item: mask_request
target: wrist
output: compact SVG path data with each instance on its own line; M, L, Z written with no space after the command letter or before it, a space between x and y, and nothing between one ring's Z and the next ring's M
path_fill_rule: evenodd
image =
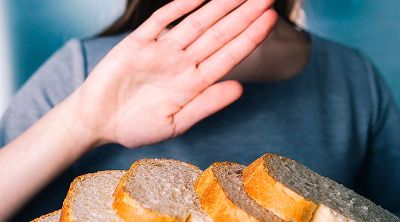
M55 108L55 110L62 121L62 127L63 125L67 137L75 143L74 148L76 153L84 153L94 148L102 145L107 143L101 139L99 132L85 125L83 120L87 117L81 116L80 112L77 112L79 104L79 98L78 93L74 93Z

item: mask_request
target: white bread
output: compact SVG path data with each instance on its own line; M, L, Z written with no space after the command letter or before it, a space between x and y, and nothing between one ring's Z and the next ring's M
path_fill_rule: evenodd
M52 212L35 219L30 222L58 222L60 218L61 212L61 210L57 210L57 211Z
M71 185L61 210L43 216L34 220L35 222L72 221L122 221L167 222L249 221L276 222L288 221L333 222L352 222L371 221L400 222L399 218L352 191L339 184L312 171L308 168L292 160L273 154L266 154L246 167L240 164L225 162L212 164L207 170L203 172L195 166L175 160L149 159L139 160L132 165L129 171L105 171L81 176L75 179Z
M247 221L251 222L260 221L267 222L284 221L264 209L247 195L244 189L242 181L242 172L244 166L236 163L224 162L212 164L198 179L195 184L195 190L198 195L202 209L209 214L212 219L216 222L231 221L239 222L242 221Z
M156 159L144 159L134 163L128 172L124 175L115 191L115 197L114 208L120 217L127 221L137 221L150 222L161 221L165 222L180 221L211 221L208 216L201 212L198 200L194 191L193 184L196 179L201 172L201 170L193 165L174 160Z
M303 165L292 160L273 154L266 154L252 163L243 172L243 181L245 189L249 196L262 206L285 220L292 221L311 221L315 222L326 221L351 221L362 222L367 221L376 222L380 221L391 222L398 222L399 218L349 189L339 184L328 178L319 175Z
M126 171L118 171L102 171L77 177L72 183L63 204L60 221L63 222L83 222L81 221L90 222L90 221L97 222L122 222L122 219L118 217L112 207L113 201L113 193L118 183L125 172Z

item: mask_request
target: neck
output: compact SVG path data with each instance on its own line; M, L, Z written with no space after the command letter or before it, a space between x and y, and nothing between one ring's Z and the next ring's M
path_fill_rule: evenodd
M307 62L309 56L310 44L307 35L303 32L282 19L279 19L276 26L267 39L245 60L232 71L225 79L234 79L243 82L265 82L280 81L292 78L301 71Z

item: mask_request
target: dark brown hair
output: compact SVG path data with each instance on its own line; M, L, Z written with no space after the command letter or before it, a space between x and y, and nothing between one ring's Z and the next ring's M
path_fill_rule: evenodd
M159 8L171 1L172 0L127 0L127 5L125 13L121 17L102 33L100 35L106 36L107 35L112 35L135 29L147 19L154 12ZM294 24L291 20L291 14L297 0L276 0L276 3L274 3L274 7L280 17L292 24Z

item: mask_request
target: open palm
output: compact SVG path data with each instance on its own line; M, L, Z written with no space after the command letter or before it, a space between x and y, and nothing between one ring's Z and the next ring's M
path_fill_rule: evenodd
M97 66L86 81L77 91L79 102L76 107L76 114L84 126L97 133L100 140L104 143L114 142L129 147L136 147L161 141L181 134L196 123L230 104L239 98L242 92L241 85L235 81L217 82L253 51L270 32L276 19L276 13L270 9L273 0L213 0L191 14L171 30L166 31L166 27L177 19L199 7L206 0L174 0L154 13L148 20L116 46Z

